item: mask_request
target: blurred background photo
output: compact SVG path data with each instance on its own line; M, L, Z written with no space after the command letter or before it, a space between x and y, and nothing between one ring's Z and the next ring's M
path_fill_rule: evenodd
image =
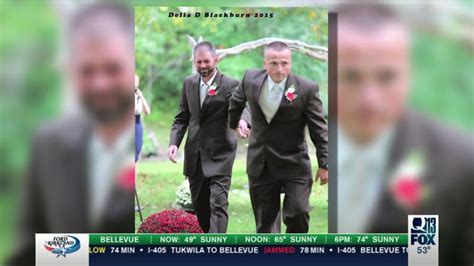
M168 162L166 155L170 125L177 110L182 80L193 72L191 58L192 40L211 40L220 50L265 37L279 37L327 47L327 13L317 8L325 8L339 13L338 52L338 106L347 110L338 110L339 138L338 156L339 184L356 184L356 190L338 194L339 213L337 221L340 232L406 232L406 214L413 213L440 214L440 265L472 265L474 233L473 194L473 161L474 43L473 39L474 9L472 1L413 1L373 7L357 4L340 7L344 2L303 1L307 8L255 8L276 5L275 1L228 1L227 6L252 6L256 9L277 14L278 23L268 23L262 20L243 23L239 20L167 18L168 12L180 8L136 7L134 20L135 58L129 61L137 68L131 70L125 81L133 99L134 71L139 77L139 87L152 110L151 114L143 117L144 140L137 168L137 188L144 218L154 213L177 206L189 206L189 193L183 185L182 162L175 165ZM25 182L34 149L33 140L40 128L50 128L50 121L81 109L73 90L78 87L67 75L69 25L72 17L88 3L101 1L7 1L0 1L0 166L0 265L13 252L19 241L20 216L25 189L36 187ZM254 220L251 208L245 171L245 141L241 141L235 163L231 195L229 232L254 232ZM293 52L294 71L318 83L325 108L327 108L327 63ZM240 80L245 69L262 67L262 49L257 49L224 59L219 66L225 73ZM310 228L312 233L327 233L327 186L314 189L310 199L314 207ZM132 231L140 225L139 212L133 213L133 192L127 194L127 216L132 209ZM52 149L65 145L43 145L43 153L58 156ZM367 215L347 217L358 204ZM208 8L215 11L232 10L243 12L249 8ZM216 7L226 1L200 1ZM288 6L303 5L301 1L285 1ZM133 162L133 147L131 147L128 161ZM362 198L363 191L376 191ZM65 165L53 162L51 169ZM65 199L68 194L62 193L58 198ZM134 117L130 110L131 128ZM66 152L71 158L77 153Z
M2 266L8 256L7 265L35 265L35 233L47 233L134 232L134 199L135 175L133 158L134 134L133 122L134 60L134 12L129 6L118 3L80 3L69 1L35 2L25 2L1 1L1 94L0 101L2 121L0 144L2 162L0 180L1 233L0 248L0 260Z
M167 155L171 125L177 112L184 78L193 74L192 49L198 41L208 41L214 44L221 59L218 65L219 71L232 78L241 81L245 70L263 68L263 46L274 38L280 38L291 42L293 72L319 84L321 96L327 119L327 58L328 24L327 10L307 7L303 8L249 8L135 7L135 28L136 72L140 79L140 89L153 110L149 116L142 116L143 136L143 144L137 164L137 181L136 186L143 218L168 209L180 209L193 212L188 184L183 174L183 161L184 141L178 153L178 163L174 164L169 161ZM232 182L229 194L229 233L255 233L255 222L248 189L248 178L246 172L247 139L239 141L233 169ZM327 233L327 186L313 186L310 202L312 207L310 225L310 233ZM274 14L271 17L230 18L216 17L204 17L204 12L243 14L248 13ZM178 14L201 12L201 17L169 17L170 12ZM314 145L309 144L313 171L317 168ZM136 230L141 226L140 213L136 213Z
M338 85L337 192L337 233L359 233L363 232L386 233L392 232L403 233L407 231L407 215L412 214L439 214L440 228L440 242L439 265L471 265L474 261L474 165L473 111L474 75L473 32L474 16L472 3L439 2L433 1L408 4L343 4L333 7L338 14L337 51Z

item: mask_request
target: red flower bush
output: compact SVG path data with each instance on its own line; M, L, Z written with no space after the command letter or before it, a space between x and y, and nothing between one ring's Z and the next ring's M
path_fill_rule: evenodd
M140 226L137 233L203 233L200 227L197 219L195 215L190 214L182 210L172 209L171 210L167 210L153 214L146 218Z

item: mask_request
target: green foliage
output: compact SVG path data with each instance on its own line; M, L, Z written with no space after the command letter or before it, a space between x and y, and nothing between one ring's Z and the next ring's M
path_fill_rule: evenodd
M460 128L474 129L474 121L473 117L474 113L473 105L474 99L474 57L472 50L451 39L430 35L420 33L414 38L412 46L413 78L413 83L411 97L411 103L417 109L425 112L453 126Z
M214 12L221 12L248 13L263 12L274 13L274 18L206 18L202 17L194 18L168 17L169 12L179 12L178 8L158 7L137 7L135 11L136 29L135 39L136 51L136 70L141 79L141 87L148 99L152 101L154 109L172 112L176 110L184 78L192 73L191 51L192 47L188 42L186 35L190 35L196 39L202 36L204 40L213 42L217 48L228 48L246 42L266 37L277 37L298 40L317 45L327 46L328 30L327 11L323 9L299 8L206 8L205 11ZM238 55L225 58L219 65L220 70L227 75L240 80L247 69L263 67L262 49L258 49ZM327 63L317 61L299 53L295 52L293 58L293 72L320 83L322 95L327 95ZM204 11L200 8L188 8L187 12Z
M15 5L6 3L2 4L0 19L0 60L1 64L0 71L0 118L2 122L0 133L0 155L7 155L2 161L2 166L0 170L0 181L3 176L18 174L23 168L27 151L30 143L31 129L36 127L39 121L51 116L57 112L59 93L59 75L53 64L57 50L57 28L53 26L57 23L51 9L42 4L30 2L22 2ZM29 18L28 23L24 18Z
M58 28L57 17L52 9L43 2L29 1L0 1L0 119L1 123L0 128L0 218L0 262L3 266L4 260L9 254L16 241L13 235L15 220L17 215L20 193L18 193L29 151L33 129L43 120L57 113L58 100L61 96L59 92L59 74L53 63L57 57L57 42Z

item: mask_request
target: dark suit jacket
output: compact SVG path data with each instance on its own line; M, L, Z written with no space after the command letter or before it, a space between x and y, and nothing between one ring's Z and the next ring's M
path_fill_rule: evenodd
M222 175L231 175L233 164L235 158L237 142L235 133L228 128L228 115L229 101L232 94L238 86L238 81L227 77L218 71L215 77L214 82L217 86L218 95L212 96L206 95L202 107L200 105L200 95L199 91L200 81L200 74L195 74L187 77L183 83L182 95L178 112L173 123L170 136L170 145L176 145L179 147L187 130L188 132L187 139L185 144L184 175L191 176L195 175L198 159L200 153L203 173L206 177Z
M103 215L101 225L91 225L88 220L89 214L88 201L87 150L91 127L87 121L81 118L65 118L48 124L40 130L34 139L31 162L25 181L25 187L23 193L23 204L20 209L19 233L16 239L17 245L13 255L7 264L20 266L35 265L35 233L90 233L95 232L134 233L134 197L133 190L130 192L118 187L114 189L105 209L107 210Z
M230 127L234 129L238 124L239 118L247 103L250 109L252 130L249 143L247 162L247 175L255 177L260 176L265 163L272 176L285 178L311 176L311 166L305 136L305 127L308 126L310 136L317 149L317 157L320 166L328 163L328 138L327 125L323 113L322 103L319 97L319 90L317 84L292 73L288 76L285 89L288 89L293 84L295 88L296 98L291 104L283 95L278 111L269 124L259 104L259 98L262 87L267 77L266 70L249 70L245 74L239 88L233 95L229 112Z
M407 233L407 214L439 214L439 253L440 265L473 265L474 261L474 139L470 136L466 136L440 125L433 121L410 111L404 115L398 127L389 162L390 168L388 172L396 167L413 148L419 148L423 150L428 164L424 175L425 185L430 191L429 195L415 209L410 211L398 205L389 191L383 193L370 226L368 232L389 233Z

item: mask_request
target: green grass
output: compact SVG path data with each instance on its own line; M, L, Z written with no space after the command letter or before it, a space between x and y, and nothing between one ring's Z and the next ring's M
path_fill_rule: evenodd
M165 156L162 153L160 159L144 160L140 160L137 165L137 181L136 185L141 205L144 218L154 213L171 208L176 199L176 190L182 183L184 179L183 173L183 163L174 164L168 161L163 161ZM237 158L234 164L231 188L229 195L229 222L228 233L255 233L255 223L248 190L248 181L246 173L245 158L246 150L245 145L248 140L240 140L238 145ZM150 140L146 137L149 129L154 131L162 149L161 153L165 152L169 141L169 132L173 119L175 108L170 108L166 112L155 108L150 116L144 117L145 129L144 145L142 151L142 155L153 150ZM327 228L328 204L327 200L328 196L327 186L322 187L318 184L314 184L310 199L310 203L313 208L310 214L310 233L327 233ZM135 221L137 230L140 224L139 214L137 212ZM182 158L183 144L178 154L178 158ZM310 154L315 154L311 145ZM315 158L311 159L316 162Z
M176 198L175 192L178 187L184 180L182 173L183 163L173 164L167 161L160 161L158 162L139 162L137 166L137 189L141 205L142 205L144 218L153 213L161 211L172 207L172 205ZM229 195L229 222L228 233L255 233L255 223L250 201L247 176L245 172L245 159L237 159L234 164L231 188ZM328 209L327 196L327 186L321 186L318 184L314 184L312 193L310 199L310 203L313 208L310 214L310 233L327 233L327 213ZM139 216L137 212L136 217L136 228L138 229L140 222Z

